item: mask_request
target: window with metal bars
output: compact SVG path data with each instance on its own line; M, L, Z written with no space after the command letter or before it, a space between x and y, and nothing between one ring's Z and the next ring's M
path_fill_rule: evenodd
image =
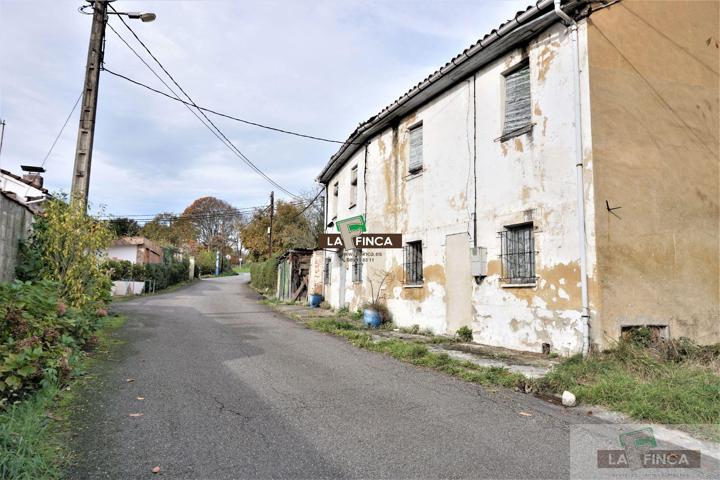
M331 259L325 259L323 274L323 278L324 282L325 285L329 285L331 282Z
M499 232L501 243L501 251L502 281L508 284L535 284L536 280L535 271L535 256L533 226L532 222L520 225L507 227L504 231Z
M414 242L408 242L404 248L404 258L405 282L406 285L421 285L423 282L423 271L422 248L422 241L416 241Z
M504 74L505 78L505 114L503 130L501 140L503 141L528 132L531 127L531 101L530 78L530 69L528 60L524 60L509 72Z
M355 249L353 254L352 273L352 279L353 283L362 283L362 271L363 267L362 256L362 249Z

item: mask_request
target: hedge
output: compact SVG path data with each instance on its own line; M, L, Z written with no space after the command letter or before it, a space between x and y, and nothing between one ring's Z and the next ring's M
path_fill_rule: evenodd
M267 290L273 290L276 288L277 276L277 257L273 257L263 262L255 262L250 265L251 285L258 289Z
M154 282L155 286L155 290L160 290L188 279L189 265L188 260L170 263L150 264L134 264L125 260L109 260L104 264L109 271L112 281L120 280L131 281L147 281Z

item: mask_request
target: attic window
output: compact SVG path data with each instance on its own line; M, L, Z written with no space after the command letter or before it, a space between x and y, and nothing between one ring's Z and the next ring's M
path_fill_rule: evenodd
M505 80L505 114L503 132L500 140L503 141L529 132L531 128L531 106L530 73L529 61L526 59L504 74Z
M415 126L410 129L410 138L409 173L419 173L423 168L423 126L422 123L416 126Z

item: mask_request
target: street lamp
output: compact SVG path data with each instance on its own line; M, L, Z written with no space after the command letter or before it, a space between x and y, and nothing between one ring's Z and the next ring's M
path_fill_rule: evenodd
M114 10L108 13L108 6L113 0L87 0L88 4L78 8L81 13L93 16L86 68L77 142L71 191L72 202L79 201L83 202L83 208L87 208L88 194L97 104L100 68L102 64L106 22L108 15L121 15L131 19L138 19L144 22L153 22L156 18L155 13L139 12L119 12ZM92 12L86 10L92 8Z

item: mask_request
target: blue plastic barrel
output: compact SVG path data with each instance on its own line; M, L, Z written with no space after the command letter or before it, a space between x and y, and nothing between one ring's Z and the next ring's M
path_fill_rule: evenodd
M378 328L381 324L381 317L379 312L375 310L369 309L365 309L363 313L363 320L365 325L371 328Z
M319 307L322 302L323 298L322 295L316 294L311 294L309 300L309 304L310 306L315 308Z

